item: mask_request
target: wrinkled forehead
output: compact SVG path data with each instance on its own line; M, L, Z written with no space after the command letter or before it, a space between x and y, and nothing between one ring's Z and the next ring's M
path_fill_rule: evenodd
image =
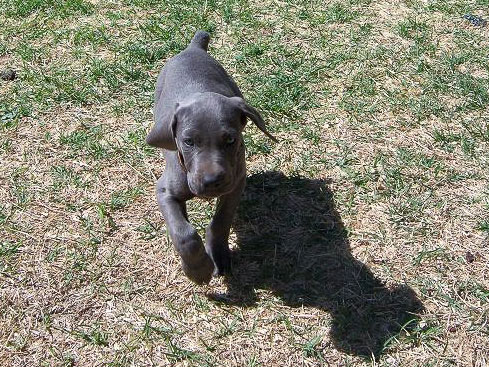
M210 134L214 134L218 132L231 132L239 129L241 117L241 111L229 103L226 103L225 100L213 98L200 98L184 108L181 124L177 128L178 132L189 131L204 136Z
M226 97L213 94L209 94L207 95L203 95L195 99L193 103L190 106L190 112L196 117L200 117L208 119L216 119L229 120L234 119L240 114L240 110L230 103Z

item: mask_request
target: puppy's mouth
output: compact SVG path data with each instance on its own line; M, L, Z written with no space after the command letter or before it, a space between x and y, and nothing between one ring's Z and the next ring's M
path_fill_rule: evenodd
M209 189L204 189L201 184L194 185L191 180L188 180L189 189L194 195L201 198L210 199L218 197L228 193L232 190L233 187L232 182L228 182L224 183L217 188Z

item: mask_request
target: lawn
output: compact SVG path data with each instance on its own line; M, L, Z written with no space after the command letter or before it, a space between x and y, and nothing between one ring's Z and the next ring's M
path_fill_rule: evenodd
M17 72L15 80L0 80L0 365L5 366L412 366L487 366L489 358L489 26L474 26L463 15L472 13L489 21L489 0L338 0L334 1L248 0L0 0L0 72L10 67ZM212 36L209 52L220 61L237 82L249 102L261 111L278 144L271 142L251 123L246 129L248 183L232 229L233 275L212 280L208 286L196 286L184 276L155 201L155 182L165 167L161 151L146 145L144 139L152 124L152 96L157 74L167 59L185 47L197 29L208 30ZM213 213L213 202L192 200L188 210L192 222L202 234Z

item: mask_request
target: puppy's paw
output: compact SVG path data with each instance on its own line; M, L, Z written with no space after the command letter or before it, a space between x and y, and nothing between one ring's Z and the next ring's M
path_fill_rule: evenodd
M204 246L200 237L195 230L192 229L186 236L182 236L176 243L177 250L182 260L182 267L188 278L199 285L208 283L211 279L214 269L214 264L212 260L206 252Z
M214 269L214 264L208 255L204 252L202 252L202 256L198 259L194 259L191 263L185 261L182 257L182 266L183 270L187 277L198 285L207 284L209 283L212 277Z
M220 246L211 250L207 250L214 263L215 268L213 274L215 276L222 276L231 273L231 255L228 246Z

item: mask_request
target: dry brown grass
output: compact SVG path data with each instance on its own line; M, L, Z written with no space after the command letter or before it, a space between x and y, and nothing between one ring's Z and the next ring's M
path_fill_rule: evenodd
M466 366L483 367L489 362L489 260L487 256L489 221L489 136L487 30L472 27L460 18L466 10L487 18L487 1L378 2L344 1L323 3L251 2L176 2L135 1L116 2L63 2L23 14L34 2L0 2L5 17L0 36L0 69L13 66L20 76L13 82L0 81L0 365L10 366ZM145 146L143 138L151 123L152 88L160 67L191 37L193 29L205 27L215 30L211 51L235 77L249 99L263 112L280 143L272 146L251 126L247 131L249 182L231 234L235 275L201 288L185 279L156 205L153 185L165 166L160 153ZM189 216L201 232L212 215L212 203L195 200L189 204Z

